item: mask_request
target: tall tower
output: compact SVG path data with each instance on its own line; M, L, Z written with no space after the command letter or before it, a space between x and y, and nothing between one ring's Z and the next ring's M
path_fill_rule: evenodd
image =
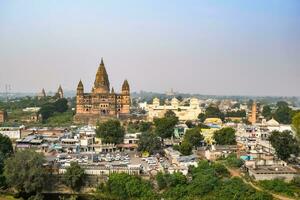
M125 79L122 85L122 92L121 90L122 100L120 113L123 114L129 114L130 112L130 89L128 81Z
M60 84L57 92L57 97L60 98L64 98L64 95L63 90Z
M76 102L76 113L83 113L84 111L84 87L82 81L80 80L77 87Z
M252 107L251 117L251 121L250 121L253 126L255 124L257 119L256 115L257 111L257 105L255 101L254 100Z
M110 89L110 85L107 72L106 71L105 64L104 66L103 58L101 58L101 62L97 71L96 77L95 79L94 86L92 92L95 93L109 93Z

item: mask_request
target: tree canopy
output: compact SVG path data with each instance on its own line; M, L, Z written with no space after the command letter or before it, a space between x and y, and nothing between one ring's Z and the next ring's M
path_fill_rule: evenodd
M155 134L146 132L144 132L139 136L138 147L138 151L146 151L152 154L158 153L162 151L162 147L160 138L158 138Z
M79 191L82 186L84 182L84 176L85 178L84 169L76 162L71 162L70 166L67 169L66 167L66 171L63 175L63 178L66 185L69 186L72 190Z
M290 131L285 131L281 132L277 131L273 131L270 136L269 139L269 140L271 144L274 148L278 157L281 159L287 161L291 154L298 155L300 151L299 143Z
M100 138L101 138L102 142L105 143L111 143L118 144L123 142L125 131L121 124L119 120L114 120L112 119L105 122L98 124L96 131L96 136Z
M6 185L5 178L3 175L3 171L4 165L5 160L13 153L13 149L11 141L8 137L1 134L0 135L0 188Z
M33 193L37 193L41 192L45 183L46 172L43 166L45 162L44 156L31 150L22 150L24 151L19 151L15 153L15 155L9 158L5 162L4 175L9 186L14 188L21 193L26 193L28 194Z
M272 111L270 107L271 106L266 105L263 107L262 114L264 117L265 118L268 120L272 118Z
M111 199L157 199L156 195L153 190L153 188L149 182L141 179L142 178L137 176L133 176L123 173L115 173L110 175L106 184L99 187L100 192L102 193Z
M178 118L176 117L165 117L163 118L156 118L154 119L155 129L155 133L162 138L170 138L172 136L174 132L174 128L178 121Z
M190 144L194 147L202 146L201 145L201 141L205 140L204 139L203 135L201 133L201 129L197 127L195 128L194 128L187 130L184 136L184 141L188 142Z
M289 107L287 103L283 101L281 101L277 103L277 108L274 113L274 119L283 124L291 124L292 116L292 109L290 108Z
M53 102L44 103L46 104L42 105L40 110L39 113L40 114L42 115L42 119L44 123L45 121L56 113L63 113L67 111L68 109L68 103L67 99L63 98L61 98L52 103Z
M300 140L300 112L298 112L293 118L292 120L292 124L293 128L295 131L299 140Z
M192 153L193 148L192 144L188 143L190 142L184 141L183 141L179 147L179 150L181 154L185 156L193 154Z
M233 128L227 127L214 132L213 139L215 140L216 144L221 145L235 145L236 143L235 130Z
M208 106L210 107L206 108L205 113L205 118L219 118L223 120L224 120L224 115L217 106Z

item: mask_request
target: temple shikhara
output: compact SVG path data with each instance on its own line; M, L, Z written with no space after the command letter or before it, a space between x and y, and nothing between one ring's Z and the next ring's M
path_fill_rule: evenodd
M95 124L99 121L106 120L110 118L120 118L128 116L130 113L130 89L128 81L126 79L123 83L121 93L115 93L114 88L110 88L110 84L107 72L102 58L101 62L97 72L94 84L91 93L85 93L83 84L81 80L79 82L77 87L76 104L76 113L74 117L74 122L79 123L84 123Z

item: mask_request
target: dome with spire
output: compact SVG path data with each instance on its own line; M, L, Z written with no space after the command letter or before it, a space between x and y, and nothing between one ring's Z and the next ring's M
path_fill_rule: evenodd
M94 85L93 91L97 93L108 92L109 92L110 86L110 85L107 72L106 71L105 64L104 66L103 58L101 58L101 62L98 69L95 80Z

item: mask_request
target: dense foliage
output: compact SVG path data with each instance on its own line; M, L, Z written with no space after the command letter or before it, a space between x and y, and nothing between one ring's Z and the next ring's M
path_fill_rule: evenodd
M101 138L102 142L105 143L111 143L118 144L123 142L125 131L121 124L119 120L108 120L108 121L98 124L96 131L96 136L100 138Z
M193 148L192 144L188 143L190 142L184 141L183 141L179 147L179 149L178 149L182 155L187 156L187 155L191 155L192 153Z
M7 136L2 136L4 135L0 134L0 188L5 186L6 185L5 178L3 174L4 163L7 158L13 153L13 149L12 144L10 140Z
M263 188L269 191L277 193L281 193L292 197L300 196L300 188L299 181L300 183L299 177L297 178L295 178L290 182L289 183L284 181L283 179L265 180L259 182L259 185Z
M262 114L264 117L265 118L268 120L272 118L272 111L270 107L271 106L266 105L263 107Z
M157 184L160 190L163 191L162 196L165 199L170 200L213 199L221 199L230 200L234 199L239 200L245 200L262 199L267 200L273 197L265 193L256 191L255 189L246 184L239 178L229 178L229 173L223 164L215 163L210 164L210 163L206 161L200 161L198 167L192 167L189 176L192 178L188 181L184 176L179 173L171 174L163 174L159 173L156 177Z
M144 132L139 136L138 147L138 151L145 152L145 151L151 153L149 154L153 154L158 153L162 151L162 146L160 138L158 138L155 134L146 132Z
M63 113L67 111L68 109L68 103L67 99L63 98L62 98L52 103L50 102L43 105L42 105L40 110L39 113L40 114L42 115L42 119L44 123L45 121L56 113Z
M97 199L115 199L119 200L128 199L157 199L157 195L156 195L150 182L140 179L142 178L137 176L133 176L123 173L119 173L121 174L111 174L108 179L107 183L105 184L100 185L98 189Z
M281 132L277 131L273 131L270 136L269 139L269 140L271 144L275 149L277 155L280 159L285 160L285 161L289 159L291 154L298 155L300 151L299 143L290 131L285 131Z
M184 136L184 141L188 142L190 144L194 147L198 147L201 146L201 143L204 139L203 135L201 133L201 129L197 127L195 128L194 128L187 130Z
M287 103L283 101L279 101L277 104L277 108L274 113L274 119L283 124L290 124L292 119L292 112L291 107L290 109Z
M210 107L206 108L204 116L202 115L200 116L199 114L198 118L201 117L201 119L212 118L219 118L223 120L224 120L224 112L223 114L217 106L208 106Z
M127 132L129 133L146 132L150 131L152 126L152 123L150 122L141 121L138 121L134 122L129 122L126 127L127 128Z
M27 194L38 193L42 190L45 183L46 174L44 166L45 160L43 155L30 150L25 150L23 151L18 151L14 156L9 158L5 161L4 174L7 182L9 186L16 189L19 193L23 193Z
M173 136L174 130L174 128L178 121L178 118L173 116L169 116L171 117L157 118L154 119L155 129L155 133L162 138L171 138L169 137Z
M235 145L236 143L235 130L233 128L227 127L214 132L213 139L215 140L216 144L221 145Z
M84 170L79 164L75 162L71 162L70 166L66 169L66 171L63 175L63 177L64 183L68 186L73 190L78 191L82 186L84 182L84 178L85 174L84 175Z
M230 167L236 168L240 168L244 163L244 161L242 159L238 158L236 154L232 153L230 154L225 158L226 164Z
M242 118L246 117L246 111L244 110L240 110L236 111L232 111L226 112L225 116L228 117L238 117Z
M294 129L296 133L298 138L300 139L300 112L298 113L293 117L292 122L293 129Z

